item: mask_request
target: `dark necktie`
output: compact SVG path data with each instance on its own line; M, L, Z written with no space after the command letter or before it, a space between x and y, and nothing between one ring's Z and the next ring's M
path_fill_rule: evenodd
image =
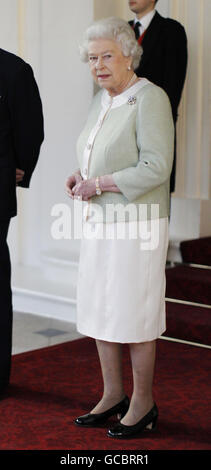
M137 40L138 38L139 40L140 35L139 28L141 25L142 24L138 21L139 22L136 22L134 29L135 35Z

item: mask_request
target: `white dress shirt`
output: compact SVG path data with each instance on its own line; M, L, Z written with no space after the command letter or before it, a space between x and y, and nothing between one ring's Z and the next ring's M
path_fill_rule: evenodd
M140 37L148 27L152 20L156 12L156 10L154 9L141 18L140 19L136 17L134 20L134 25L138 22L142 23L141 24L140 28L139 26L139 29Z

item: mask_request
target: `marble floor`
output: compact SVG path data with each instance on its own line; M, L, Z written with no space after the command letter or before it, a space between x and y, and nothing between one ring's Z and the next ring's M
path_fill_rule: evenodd
M76 330L76 327L74 323L67 322L54 319L26 313L14 312L13 321L13 343L12 354L16 354L28 351L42 348L76 339L82 337Z

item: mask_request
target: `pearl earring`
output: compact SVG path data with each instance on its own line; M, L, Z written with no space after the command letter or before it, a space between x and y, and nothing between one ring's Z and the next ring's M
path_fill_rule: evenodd
M128 70L131 70L131 66L128 66Z

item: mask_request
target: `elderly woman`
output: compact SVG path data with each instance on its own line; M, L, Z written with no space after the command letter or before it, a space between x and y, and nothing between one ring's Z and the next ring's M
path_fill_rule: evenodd
M80 198L86 210L83 233L89 232L89 237L83 237L81 244L77 297L77 328L82 334L95 338L101 366L104 388L101 400L88 413L77 418L74 422L80 426L97 426L115 414L120 419L108 432L108 437L123 438L133 436L147 428L154 429L158 415L158 409L154 401L152 392L156 347L156 340L165 330L165 266L168 243L169 183L173 157L174 128L169 100L164 91L144 78L138 78L134 72L140 60L142 51L135 39L134 32L126 22L117 18L108 18L96 22L89 27L81 51L82 60L89 63L92 76L101 89L94 97L87 121L78 141L77 149L80 169L67 179L66 186L70 198ZM125 395L122 373L122 343L129 343L133 377L133 391L131 400ZM145 224L151 224L157 232L157 243L140 246L140 237L146 237ZM136 222L141 236L128 237L128 231ZM120 227L121 237L111 236L112 229ZM121 229L124 224L127 234L123 238ZM101 232L104 227L109 229L106 234ZM153 213L156 204L159 210ZM115 205L115 211L110 210Z

